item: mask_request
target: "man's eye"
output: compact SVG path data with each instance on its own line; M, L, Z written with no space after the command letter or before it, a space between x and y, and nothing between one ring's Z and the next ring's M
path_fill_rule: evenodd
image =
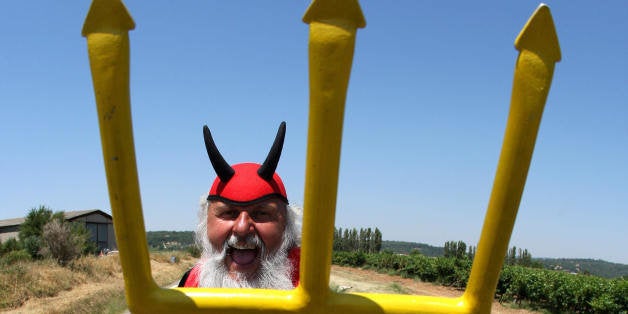
M263 220L268 219L270 218L270 214L266 212L262 211L256 211L252 213L252 218L256 220Z
M234 210L231 210L227 211L221 212L219 216L224 219L234 219L238 217L238 212Z

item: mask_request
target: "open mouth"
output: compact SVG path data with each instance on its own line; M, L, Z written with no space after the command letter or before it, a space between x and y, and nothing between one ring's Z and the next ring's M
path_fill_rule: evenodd
M228 247L227 254L231 256L231 258L236 264L241 265L248 265L253 263L256 259L258 255L258 248L250 249L239 249L232 247Z

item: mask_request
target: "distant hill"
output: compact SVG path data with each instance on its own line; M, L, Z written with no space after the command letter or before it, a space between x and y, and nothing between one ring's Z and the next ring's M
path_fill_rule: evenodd
M418 250L422 255L433 257L444 256L444 247L437 247L422 243L411 242L397 241L391 241L383 240L381 251L388 250L400 254L409 254L413 250Z
M533 261L539 261L545 268L550 269L563 271L571 273L589 274L609 279L623 277L628 277L628 265L608 262L603 260L567 258L533 258ZM406 254L410 253L413 249L417 249L422 254L426 256L437 257L444 255L444 248L421 243L398 241L388 241L384 240L382 244L382 250L389 250L395 253Z
M586 259L564 258L534 258L533 260L541 262L545 268L565 271L570 273L589 274L601 277L608 278L628 277L628 265L609 262L602 260Z
M149 249L154 250L178 250L186 248L194 244L194 232L190 231L148 231L146 233Z

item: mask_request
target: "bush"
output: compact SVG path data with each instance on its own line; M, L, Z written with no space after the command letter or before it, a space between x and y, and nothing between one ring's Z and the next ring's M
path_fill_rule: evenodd
M27 251L23 250L14 250L16 251L11 251L7 253L0 258L0 265L10 265L14 264L18 262L29 261L31 260L31 256Z
M0 245L0 256L10 252L20 250L21 246L19 242L18 242L16 238L11 238L6 241Z
M437 258L436 269L438 276L438 282L444 285L450 286L455 280L455 258Z
M43 245L40 253L43 256L54 258L61 266L65 265L70 261L79 257L82 253L88 239L88 235L76 225L71 225L67 222L61 221L55 219L46 224L43 229L42 241Z
M423 256L413 256L413 257L406 266L405 268L401 269L401 274L407 277L413 278L417 278L423 281L430 282L435 282L438 278L438 274L436 266L437 260L438 259L434 258Z
M359 267L364 265L366 260L365 254L360 252L346 252L344 251L340 252L332 252L332 263L344 266Z
M611 295L615 303L619 305L624 312L628 312L628 279L623 278L621 279L616 279L611 281L611 286L608 293Z
M20 238L22 242L22 247L30 254L32 258L41 258L40 252L41 248L41 238L37 236L29 236L25 238Z
M199 258L201 255L201 251L200 247L196 244L189 246L186 250L191 256L195 258Z
M596 313L621 313L621 306L615 303L613 297L608 294L604 294L592 300L590 304L592 311Z

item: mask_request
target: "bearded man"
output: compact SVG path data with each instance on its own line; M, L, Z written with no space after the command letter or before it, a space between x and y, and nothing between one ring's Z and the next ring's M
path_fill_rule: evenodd
M199 214L199 222L196 232L196 242L202 249L201 260L185 274L179 283L179 287L207 287L291 289L297 286L299 281L300 237L300 210L296 207L289 205L285 188L281 179L275 171L281 154L285 135L285 122L282 122L270 152L263 164L251 163L242 163L231 166L226 162L218 150L207 126L203 127L205 143L209 158L217 175L208 194L201 199Z

